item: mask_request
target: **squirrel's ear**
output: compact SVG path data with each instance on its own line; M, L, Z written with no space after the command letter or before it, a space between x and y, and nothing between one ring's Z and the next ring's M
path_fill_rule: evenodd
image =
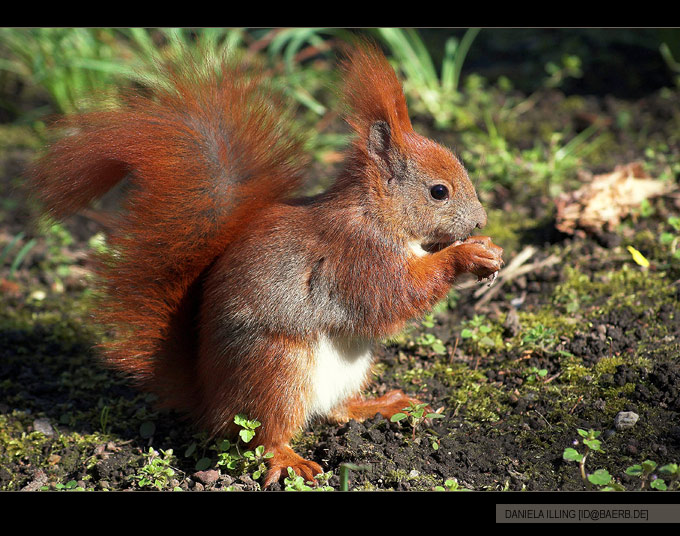
M380 163L389 163L389 152L392 145L392 135L390 126L386 121L380 120L375 120L370 126L366 142L366 147L370 157Z

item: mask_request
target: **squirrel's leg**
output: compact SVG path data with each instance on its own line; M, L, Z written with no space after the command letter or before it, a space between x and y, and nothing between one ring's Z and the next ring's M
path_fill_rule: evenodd
M264 488L287 475L287 468L291 467L296 473L310 481L323 469L316 463L305 459L295 453L289 445L290 441L303 427L307 418L306 406L310 388L308 378L303 372L309 368L310 346L298 338L263 334L256 344L247 345L238 341L225 342L227 337L222 338L221 349L216 339L207 342L212 351L203 353L199 362L199 372L203 404L197 410L198 420L211 419L203 424L217 435L236 435L240 428L233 423L235 414L244 414L247 418L259 420L262 426L255 428L255 435L251 442L253 447L263 445L266 453L274 454L268 460L269 470L265 478Z
M324 471L318 463L305 459L293 451L289 444L294 435L301 430L307 419L307 408L310 386L307 376L302 371L309 370L312 357L310 347L299 341L279 336L269 344L267 360L275 367L281 370L272 374L263 375L265 386L259 379L257 383L258 389L262 390L257 396L262 407L260 414L267 416L263 418L263 434L260 434L260 442L265 448L265 452L274 455L267 460L269 468L263 484L264 489L286 476L289 467L307 481L314 482L314 476Z
M335 422L346 422L351 419L362 421L379 414L388 419L412 405L423 404L420 400L409 396L400 390L393 390L375 399L366 399L359 395L353 397L337 408L336 407L328 418Z

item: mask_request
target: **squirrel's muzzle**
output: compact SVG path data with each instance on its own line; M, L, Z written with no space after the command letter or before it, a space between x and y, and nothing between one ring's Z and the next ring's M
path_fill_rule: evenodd
M472 224L472 229L477 228L481 229L486 226L487 222L487 215L485 210L480 202L477 200L473 207L470 215L471 219L470 220Z

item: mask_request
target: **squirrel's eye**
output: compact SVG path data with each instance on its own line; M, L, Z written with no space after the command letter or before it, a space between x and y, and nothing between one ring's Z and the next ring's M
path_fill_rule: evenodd
M448 198L449 192L446 186L440 184L430 187L430 193L433 198L437 200L444 200Z

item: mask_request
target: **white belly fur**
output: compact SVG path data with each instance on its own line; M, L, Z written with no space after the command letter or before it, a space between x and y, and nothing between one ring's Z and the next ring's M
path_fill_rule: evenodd
M361 390L371 369L373 359L371 350L372 342L367 340L343 338L330 338L321 334L315 348L313 371L309 371L312 383L311 400L308 417L325 416L338 404Z
M407 244L407 250L411 253L415 255L417 257L422 257L426 255L427 255L427 253L422 247L420 243L416 241L412 241Z

